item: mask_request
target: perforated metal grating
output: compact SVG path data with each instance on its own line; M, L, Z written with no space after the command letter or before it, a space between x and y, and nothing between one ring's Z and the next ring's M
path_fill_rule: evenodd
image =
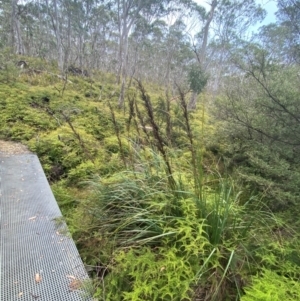
M28 154L8 157L0 157L0 257L1 261L0 268L0 291L1 301L30 301L34 300L43 301L71 301L91 300L82 289L79 289L80 283L88 279L87 275L73 240L66 235L66 227L64 223L58 224L57 218L61 217L61 212L53 195L38 159L35 155Z

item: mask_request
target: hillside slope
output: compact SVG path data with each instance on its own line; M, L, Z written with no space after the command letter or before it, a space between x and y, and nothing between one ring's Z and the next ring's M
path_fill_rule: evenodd
M96 300L158 300L162 301L175 300L300 300L298 282L300 261L298 233L290 226L287 215L275 214L265 206L261 197L240 184L238 177L234 178L234 170L227 174L225 157L226 143L218 138L215 121L208 117L207 95L201 95L201 104L197 110L191 112L187 107L188 94L180 90L171 98L166 97L162 87L136 81L127 91L125 108L121 110L117 107L119 89L113 76L94 71L89 77L81 75L60 75L54 67L44 62L27 58L29 68L20 70L13 62L0 72L0 139L21 142L38 155L63 213L89 272L96 279L93 291Z

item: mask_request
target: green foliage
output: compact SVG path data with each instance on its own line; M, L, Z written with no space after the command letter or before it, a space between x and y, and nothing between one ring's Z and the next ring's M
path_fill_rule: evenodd
M103 186L96 185L98 191L96 204L101 207L94 207L93 214L97 216L98 224L93 224L101 234L113 243L115 251L109 261L113 263L107 267L112 271L105 279L105 293L102 286L98 288L95 296L100 297L105 294L105 300L191 300L192 292L192 286L195 282L195 276L200 267L201 258L205 258L209 244L204 229L204 224L197 216L196 203L191 199L183 199L176 204L174 197L166 195L167 191L160 191L155 189L155 184L145 183L145 178L139 176L139 180L129 180L129 173L125 178L121 178L116 184L110 183ZM174 215L177 211L181 215ZM137 248L138 244L144 247Z
M81 163L74 168L69 171L68 174L68 182L72 185L73 183L73 185L79 182L87 179L91 177L96 174L97 171L94 163L90 161L86 161L86 162Z
M282 66L277 62L272 60L272 56L255 45L248 45L247 49L237 56L237 64L244 75L241 81L236 77L229 79L226 96L219 99L217 110L218 116L224 119L219 128L219 133L224 148L221 154L228 162L229 171L235 171L242 184L259 193L264 197L265 203L275 211L285 210L296 203L300 193L299 189L300 177L299 171L300 163L297 152L300 139L298 134L300 129L299 124L299 108L298 104L299 84L298 71L295 66Z
M246 209L239 208L238 201L238 196L234 197L233 190L219 179L219 190L212 190L209 185L204 187L201 201L187 187L181 191L173 191L169 188L168 181L165 175L163 160L154 168L145 162L139 162L143 167L143 173L133 172L120 173L106 180L91 183L95 190L94 198L83 205L82 209L85 213L85 219L92 221L88 226L89 233L81 242L87 247L90 241L96 240L99 247L96 253L99 261L107 267L109 273L96 290L95 296L102 300L192 300L194 293L194 288L203 285L210 285L215 297L220 301L225 290L228 295L233 295L229 278L242 277L248 270L242 267L248 255L244 242L253 220ZM218 281L207 281L210 272L218 275ZM158 167L162 172L158 174Z
M246 160L246 164L235 168L240 175L240 179L249 184L258 191L262 191L266 199L269 200L268 205L274 210L278 211L285 209L294 204L296 204L299 192L298 188L300 184L300 176L297 165L291 165L288 160L279 154L282 150L279 149L278 152L273 152L267 147L253 144L247 150L245 149L244 153ZM285 157L289 155L286 151Z
M55 197L56 201L57 201L62 212L65 217L67 216L69 211L75 207L76 203L75 199L74 198L70 192L70 189L67 189L64 182L62 181L60 182L56 182L55 184L51 185L51 188Z
M206 85L208 80L208 77L202 69L201 67L193 65L190 70L188 76L188 82L191 90L196 93L198 94L202 92Z
M52 136L43 138L35 139L30 140L28 144L30 149L38 155L43 165L44 170L47 176L51 180L56 180L60 178L64 172L65 167L62 163L64 159L65 152L64 151L62 142L58 140L57 135Z
M120 148L119 143L117 137L107 137L109 138L105 138L104 141L105 148L109 153L113 153L115 154L120 152ZM122 138L121 143L122 147L122 151L124 155L128 155L130 153L129 148L130 150L129 142L125 140L127 139Z
M295 224L298 214L295 205L298 201L299 168L297 164L291 164L291 160L298 160L290 151L290 147L274 143L270 146L267 139L259 142L254 140L246 141L245 136L239 136L226 148L228 152L224 157L231 157L227 165L239 180L240 187L244 190L243 194L247 196L257 193L261 196L250 199L249 206L257 214L269 215L270 217L265 225L259 225L255 222L249 236L248 248L258 264L254 264L252 273L258 273L252 285L246 286L246 296L241 300L300 300L296 281L299 277L299 237L295 231L299 226ZM276 212L294 208L293 213L289 212L284 213L284 218L280 219L272 215L269 208ZM257 226L261 227L264 231L257 234ZM231 124L230 129L235 134L236 127ZM263 266L268 272L260 273ZM238 134L242 132L240 127Z
M6 48L1 51L0 58L0 67L1 65L0 74L0 83L10 84L15 82L19 72L18 73L18 69L15 64L15 63L17 59L15 55L12 52L10 48Z
M279 121L271 114L277 107L268 103L265 93L258 89L252 90L253 78L245 76L243 90L231 90L227 99L221 99L220 107L228 118L217 129L206 111L209 107L206 96L202 95L202 107L192 112L185 110L187 104L183 92L178 103L165 98L162 90L153 85L148 95L141 83L128 92L128 105L123 112L116 109L118 99L114 94L113 78L103 74L96 75L102 81L69 76L69 83L56 76L54 66L46 65L51 72L33 75L23 72L17 78L13 65L8 68L7 84L1 81L0 98L0 138L21 141L37 154L52 185L53 191L83 258L95 280L95 299L106 300L253 300L270 296L287 300L299 297L293 293L298 287L300 261L297 212L293 209L275 217L265 204L273 209L292 208L290 204L297 204L299 191L299 161L291 142L295 138L289 128L290 124L296 131L298 124L293 120L287 124L285 112L278 114ZM265 75L270 76L268 84L281 102L289 111L299 113L295 100L298 90L294 87L297 77L295 70L289 69L277 79L278 69L258 53ZM197 68L190 73L191 90L201 92L208 78ZM270 292L274 284L281 288L274 296ZM29 65L41 68L41 62L32 60ZM246 126L233 114L246 118ZM267 133L272 137L263 136L257 129ZM288 143L285 147L276 135ZM260 66L255 64L253 71Z
M107 282L110 283L105 300L178 300L192 300L192 293L191 284L193 280L195 272L195 267L189 262L188 257L177 255L178 251L176 248L161 248L154 252L148 247L143 247L138 250L132 249L128 251L121 251L116 254L115 259L116 268L113 268L111 275L107 277ZM101 296L101 289L95 296Z
M246 287L245 290L246 294L241 299L241 301L282 301L280 300L295 301L300 300L300 285L298 280L294 280L283 275L281 276L270 270L265 269L261 275L254 276L252 279L252 283L250 287Z

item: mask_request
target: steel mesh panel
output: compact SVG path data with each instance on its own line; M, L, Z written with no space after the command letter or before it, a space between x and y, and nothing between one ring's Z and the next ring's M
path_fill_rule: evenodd
M1 301L28 300L63 301L92 300L77 286L80 282L88 279L88 277L73 240L68 237L65 224L56 220L62 215L50 188L39 161L35 155L27 154L9 157L0 157L0 256L1 260L0 269L0 291ZM35 278L36 273L42 279L38 283Z

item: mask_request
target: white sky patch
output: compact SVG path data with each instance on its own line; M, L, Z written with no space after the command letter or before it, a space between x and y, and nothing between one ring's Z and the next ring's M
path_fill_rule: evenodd
M265 10L267 11L267 15L263 22L262 23L263 25L267 25L268 24L273 23L276 21L276 17L275 14L277 10L277 8L276 1L272 0L261 0L257 3L260 3Z
M262 25L264 25L275 22L276 18L275 13L277 10L276 0L256 0L256 3L261 5L267 12L267 14L264 20L261 24ZM211 1L205 0L194 0L195 2L204 7L208 10L210 7L209 3L211 3Z
M252 26L250 30L253 32L257 32L259 28L265 25L267 25L271 23L275 23L276 21L276 17L275 13L277 12L277 5L275 0L257 0L257 2L261 4L262 7L266 10L267 14L265 18L262 22L258 23L254 26Z
M211 1L203 0L194 0L195 2L204 7L207 9L211 8L210 7L209 3L211 3Z
M261 5L263 9L265 9L267 13L265 18L262 22L258 23L254 26L252 26L249 30L249 32L257 32L259 27L272 23L275 23L276 19L276 15L275 14L277 10L277 7L276 0L256 0L256 3ZM209 10L210 8L209 2L210 4L212 0L194 0L195 2Z

